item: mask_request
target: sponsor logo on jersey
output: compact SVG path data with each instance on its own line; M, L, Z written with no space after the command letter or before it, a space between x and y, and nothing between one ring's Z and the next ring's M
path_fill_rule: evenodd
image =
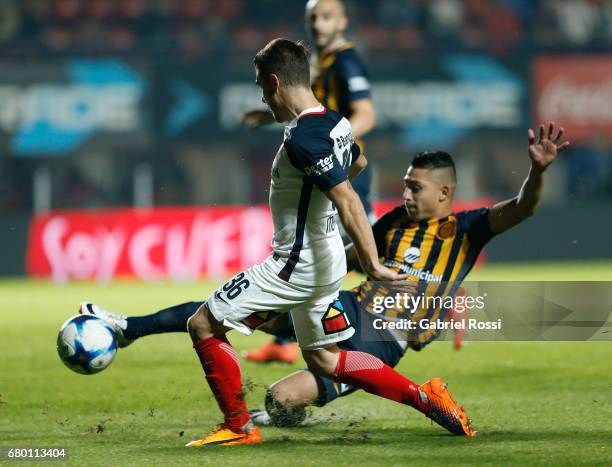
M404 253L403 258L404 256L404 261L408 264L413 264L419 260L421 255L419 248L415 247L409 247Z
M413 266L393 260L391 261L385 261L384 265L390 268L396 269L400 274L407 274L421 280L428 282L442 282L442 274L434 275L429 271L417 268L411 267Z
M343 331L351 327L350 323L339 300L329 305L328 309L322 319L322 323L325 334L331 334Z
M341 149L345 146L352 145L355 141L355 139L352 133L350 133L345 136L341 135L336 137L335 139L337 146Z
M330 155L319 160L317 163L305 168L305 172L307 176L314 175L321 175L327 172L333 168L334 163L333 159L333 155Z

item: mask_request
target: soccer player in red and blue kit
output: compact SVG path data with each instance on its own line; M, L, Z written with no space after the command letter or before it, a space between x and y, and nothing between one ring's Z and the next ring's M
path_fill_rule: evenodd
M305 28L309 33L317 52L311 59L311 85L316 98L327 108L338 112L349 120L357 145L364 151L363 137L373 129L376 119L374 105L371 95L368 74L362 59L351 42L344 36L349 22L345 6L341 0L309 0L305 7ZM267 362L271 361L294 362L298 356L293 337L276 336L274 340L257 349L246 352L244 356L249 361ZM372 176L371 165L366 165L360 173L351 179L351 184L361 200L371 224L376 220L370 200L370 191ZM247 127L252 128L274 122L270 112L257 110L246 113L243 120ZM344 233L342 238L346 243L350 241Z
M346 318L344 326L326 327L324 321L337 302L339 290L346 273L346 263L342 239L333 221L337 210L343 225L353 242L363 269L372 280L385 281L401 280L407 277L379 263L373 234L361 202L348 181L353 166L363 158L352 134L350 123L338 113L327 109L317 101L310 87L308 55L302 44L275 38L255 56L256 83L262 89L263 99L278 122L287 122L283 140L274 159L270 192L270 206L274 226L273 253L264 261L235 276L221 287L188 319L187 327L208 382L225 420L204 438L190 442L188 446L256 444L261 442L260 431L253 424L243 395L241 371L237 355L225 336L232 328L248 335L260 324L282 313L291 312L295 331L304 358L313 373L414 407L441 424L468 426L463 410L453 401L447 389L436 382L419 386L373 356L363 352L340 349L336 344L353 336L355 329ZM96 310L86 306L87 311Z

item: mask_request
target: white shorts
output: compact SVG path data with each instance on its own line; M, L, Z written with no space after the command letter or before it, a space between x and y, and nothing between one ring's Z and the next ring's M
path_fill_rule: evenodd
M303 349L316 349L351 338L355 331L339 303L338 294L342 283L342 279L332 284L321 286L308 286L292 284L281 279L274 271L273 264L274 259L270 256L265 261L238 274L221 286L208 300L208 308L216 320L249 336L259 326L290 310L299 345Z

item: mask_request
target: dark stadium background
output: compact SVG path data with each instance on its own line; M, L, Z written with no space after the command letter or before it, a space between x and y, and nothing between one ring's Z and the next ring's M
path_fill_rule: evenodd
M266 202L270 162L280 140L280 128L245 132L240 125L241 113L261 104L252 69L252 55L274 36L308 40L303 27L303 2L274 0L2 0L0 8L0 275L24 275L29 230L33 217L54 210L129 207L195 207L262 204ZM379 0L348 2L351 36L368 64L378 115L378 127L366 140L366 152L375 169L374 198L386 200L396 199L401 189L400 177L414 152L424 149L446 149L455 156L459 171L458 200L473 203L515 195L527 171L526 128L549 118L566 127L572 146L548 173L545 197L538 215L487 247L488 262L610 259L612 255L609 233L612 227L612 3L604 1L452 0Z
M416 413L360 391L311 413L305 426L296 429L262 428L265 441L260 446L196 450L184 449L185 442L200 438L220 419L215 400L203 381L201 367L185 332L160 334L120 350L110 368L93 377L69 371L57 356L56 342L59 329L85 299L119 313L139 316L186 301L201 301L214 292L231 271L249 266L266 254L272 229L266 205L271 160L281 141L281 127L246 132L239 124L242 111L261 105L252 65L253 54L275 36L307 40L303 22L305 0L0 0L0 438L0 465L9 448L66 447L70 463L89 466L194 465L340 466L355 458L365 465L612 465L610 308L612 265L612 0L349 0L350 34L369 69L379 126L365 139L366 151L374 168L374 196L381 210L397 202L402 188L401 178L412 155L423 149L446 149L455 156L459 171L458 207L472 207L515 195L528 170L526 129L550 118L563 125L572 145L546 173L544 200L536 215L488 244L482 262L462 285L469 291L500 290L489 298L491 306L504 305L504 340L486 341L470 331L460 351L455 351L450 333L418 352L409 352L396 369L419 384L434 376L443 378L480 433L474 438L454 437ZM306 366L301 357L295 364L241 362L248 408L261 408L269 384ZM271 337L260 332L248 338L234 332L229 339L239 354L267 343ZM358 285L363 276L350 273L343 287ZM512 324L527 323L527 334L515 335ZM489 310L479 316L492 320Z

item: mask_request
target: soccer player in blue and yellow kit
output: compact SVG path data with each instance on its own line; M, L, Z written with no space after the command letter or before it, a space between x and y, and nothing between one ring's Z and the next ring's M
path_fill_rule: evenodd
M388 212L373 227L374 238L379 255L388 268L408 275L409 282L419 288L431 288L435 295L452 296L473 266L479 253L490 239L518 224L533 214L540 200L545 170L570 143L561 143L563 129L556 132L551 122L546 136L542 125L537 138L531 129L528 133L528 152L531 162L529 173L517 196L488 208L453 213L451 207L456 184L455 166L449 154L442 152L424 152L415 157L404 178L403 205ZM251 415L255 423L289 426L297 424L304 418L306 405L324 405L357 389L352 384L316 375L308 370L301 370L273 384L266 398L266 411L257 411ZM115 331L122 347L140 337L161 332L185 332L187 320L202 303L189 302L142 317L123 317L112 314L91 303L83 302L80 313L95 314L108 322ZM358 332L339 344L339 348L360 354L354 368L364 368L371 364L396 366L408 348L419 350L437 337L436 331L424 330L408 340L406 334L393 334L381 328L377 339L370 336L366 340ZM344 291L323 318L323 327L333 330L350 322L355 328L364 329L373 318L375 297L387 297L386 284L369 279L353 291ZM471 436L474 432L462 412L459 419L438 418L455 404L448 394L444 405L437 414L428 413L429 417L455 434ZM409 387L389 380L377 394L399 402ZM444 320L445 309L422 309L415 313L413 319ZM431 393L442 391L445 386L437 377L422 385ZM267 330L273 333L290 333L286 322L275 322ZM349 267L355 268L358 264L355 250L349 250L346 255ZM372 392L373 388L361 385L363 389Z
M403 204L385 214L373 227L378 252L385 265L401 273L407 273L415 288L430 289L435 296L453 296L473 266L482 248L496 235L506 231L533 214L539 202L543 186L543 174L559 153L568 147L569 143L561 143L563 128L555 134L554 123L549 123L546 137L544 126L540 126L538 139L530 128L528 135L531 169L517 197L499 203L491 207L453 213L451 207L456 181L455 168L451 156L444 152L424 152L415 157L404 178ZM335 382L331 379L317 377L307 370L301 370L272 384L265 399L266 410L253 412L253 419L258 425L293 426L304 420L306 405L323 406L337 398L354 392L356 388ZM396 366L408 348L420 350L439 335L439 331L424 329L415 334L404 331L396 332L380 329L365 338L358 332L338 347L364 352L375 356L392 367ZM342 310L350 322L360 329L375 329L371 322L378 316L374 304L377 298L386 298L390 293L388 285L368 280L353 290L340 292L340 302ZM444 308L425 308L417 310L386 310L393 317L400 317L402 312L416 322L426 318L430 321L446 319ZM279 319L268 327L267 332L285 335L291 334L290 324ZM355 251L347 250L348 267L358 268ZM463 427L456 426L454 432L460 435Z
M327 108L338 112L349 120L357 143L364 153L364 144L362 138L374 128L376 119L374 106L370 92L370 85L367 72L362 60L351 42L345 38L348 20L344 3L340 0L309 0L305 8L305 27L310 34L316 48L317 54L311 58L311 76L312 88L317 100ZM277 336L275 340L258 349L244 353L247 360L264 362L271 361L294 362L297 357L297 347L291 338ZM370 198L370 188L372 176L371 166L367 165L351 182L354 190L358 194L371 223L375 221ZM244 124L251 129L274 121L269 113L265 111L251 111L244 116Z

